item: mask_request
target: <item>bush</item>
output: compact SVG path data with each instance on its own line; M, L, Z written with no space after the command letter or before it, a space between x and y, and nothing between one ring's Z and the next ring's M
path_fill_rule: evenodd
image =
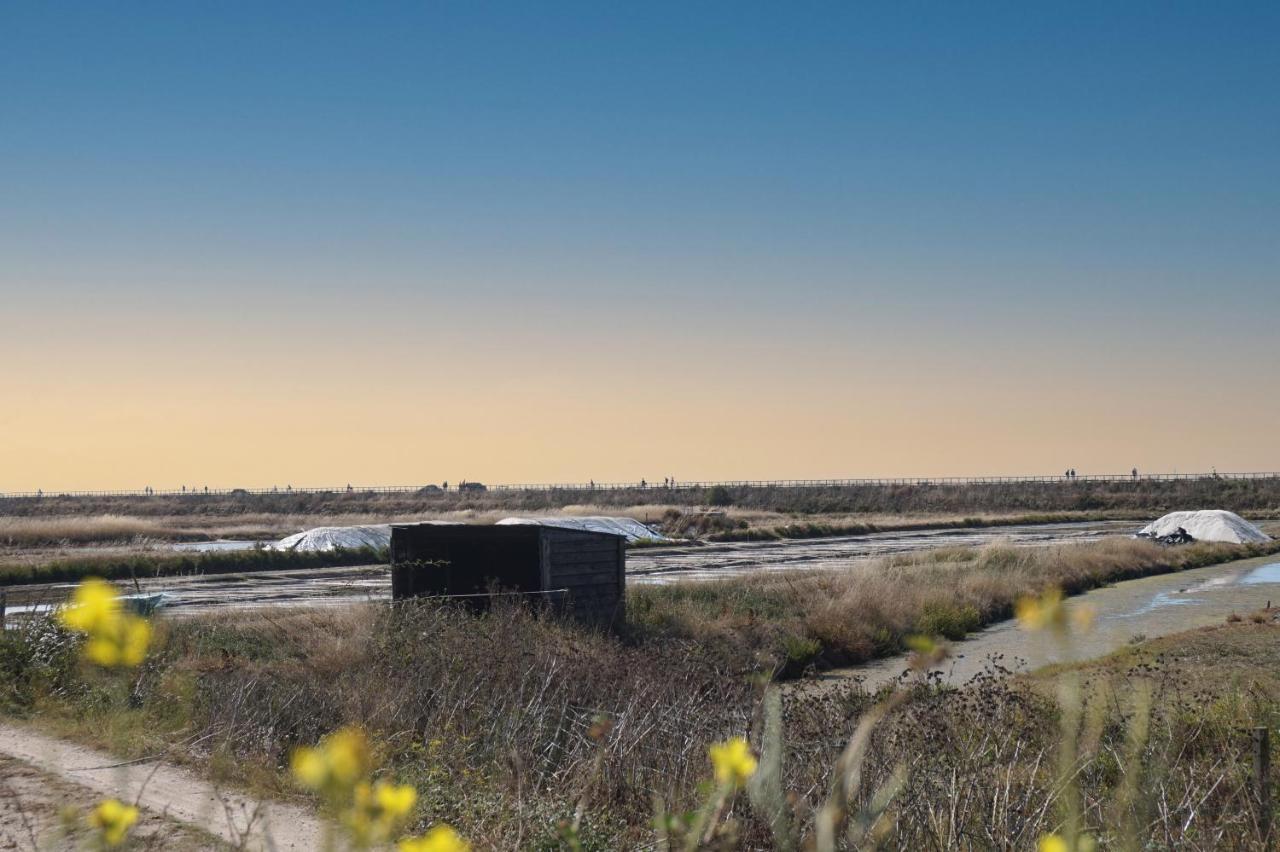
M77 663L78 641L49 618L34 618L22 622L14 629L0 630L0 712L24 712L31 708L40 694L62 689L72 680Z
M94 555L66 558L35 564L0 565L0 586L20 584L75 581L91 576L112 580L183 575L191 575L381 564L389 561L388 549L359 548L328 551L283 551L261 548L235 551L146 553L129 555Z
M969 633L979 628L982 624L981 615L975 607L941 602L932 602L925 605L913 631L927 636L940 636L953 641L962 639Z
M733 505L733 497L728 488L721 485L716 485L708 490L706 500L707 504L714 507L725 507Z

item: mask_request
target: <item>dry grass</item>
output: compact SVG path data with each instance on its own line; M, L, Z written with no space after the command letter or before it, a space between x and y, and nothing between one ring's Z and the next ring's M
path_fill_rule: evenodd
M0 517L0 546L15 547L29 547L55 544L80 544L94 542L121 542L165 538L173 538L178 531L164 519L110 515L98 515L89 517L71 516L47 517Z
M1251 788L1252 755L1249 728L1280 724L1280 624L1234 625L1166 637L1094 662L1010 679L996 667L958 691L917 685L911 698L879 725L862 767L859 804L904 769L907 780L890 808L881 847L907 849L1031 849L1044 834L1062 830L1063 789L1056 770L1063 711L1056 701L1066 677L1084 687L1065 686L1083 701L1075 742L1078 753L1065 769L1086 830L1105 849L1275 849L1262 835L1257 798ZM847 729L868 705L851 694L814 697L799 694L787 708L788 789L813 777L808 750L819 749L832 728ZM1150 724L1135 747L1133 721L1140 716Z
M159 516L79 515L0 517L0 557L5 563L30 562L36 553L74 555L64 551L88 547L130 548L137 553L173 542L223 539L244 540L273 540L317 526L343 526L440 520L462 523L490 524L514 514L509 510L463 508L451 510L385 514L249 513L230 515L165 515ZM1086 515L1037 516L1017 515L988 515L968 518L928 515L912 517L896 515L855 516L843 514L795 517L767 511L732 508L710 511L704 508L653 503L622 506L571 504L552 510L534 510L524 514L603 515L629 517L655 526L668 535L713 540L797 538L882 531L967 526L984 526L1092 519Z
M653 849L651 821L655 793L677 813L701 801L708 743L748 731L762 743L753 686L697 649L673 640L637 647L539 618L526 610L505 607L477 617L456 609L428 604L393 608L365 606L258 616L208 616L167 624L161 649L138 676L107 677L80 669L57 634L4 637L0 662L9 674L0 695L11 711L36 714L46 728L133 756L165 752L219 778L285 796L294 795L281 769L289 749L348 723L369 729L386 773L420 790L418 825L442 819L460 828L481 849L558 849L557 823L572 814L590 788L580 836L586 849ZM1116 790L1130 772L1152 780L1139 803L1118 817L1137 819L1142 841L1163 848L1262 848L1247 785L1249 755L1239 728L1276 722L1277 625L1244 624L1182 637L1168 637L1083 669L1124 686L1109 692L1090 691L1077 775L1088 830L1109 846L1117 841ZM1058 825L1054 761L1059 713L1040 680L986 678L958 691L919 686L877 727L861 767L855 809L901 770L907 774L879 830L884 848L939 849L1029 848ZM782 777L802 833L809 833L814 807L824 799L838 752L875 700L847 686L821 692L798 691L785 699ZM1130 686L1141 678L1155 682L1152 733L1138 757L1123 760ZM740 799L726 816L736 821L737 849L771 848L767 820ZM601 750L588 731L601 714L614 722ZM1204 694L1200 674L1214 673L1211 695Z
M713 502L744 510L783 514L944 516L949 517L1096 512L1129 517L1154 517L1177 508L1220 507L1259 517L1280 518L1280 478L1250 480L1206 479L1163 481L1074 482L906 485L892 486L737 487L718 490L691 488L667 489L654 486L644 489L487 492L409 492L393 494L354 492L203 495L152 497L88 497L0 498L0 514L16 516L105 515L224 518L257 514L330 517L364 515L384 518L465 511L511 514L556 510L566 506L587 505L604 507L609 513L645 505L708 506Z
M985 624L1008 617L1017 599L1055 586L1074 593L1112 581L1206 565L1280 550L1280 543L1246 546L1199 543L1179 548L1163 548L1148 541L1114 538L1088 544L1025 548L996 544L981 548L944 548L882 559L838 571L756 573L718 581L638 587L630 591L629 612L639 631L686 637L707 646L724 646L738 656L794 675L811 663L823 666L851 664L903 651L905 638L919 633L957 639Z
M284 796L297 796L280 770L292 748L349 723L364 726L377 736L381 760L421 791L420 819L459 824L482 849L554 848L558 821L571 815L597 760L598 745L588 733L599 715L616 720L607 748L608 777L596 787L586 832L610 841L590 848L616 848L615 839L645 835L655 792L679 807L691 805L707 772L706 745L748 729L756 689L689 645L672 644L662 649L627 647L612 638L547 620L523 608L500 607L480 617L460 608L426 604L391 607L367 605L249 616L242 613L164 622L163 647L138 677L107 677L58 662L58 642L47 636L32 638L23 654L54 655L52 663L28 664L0 690L0 706L35 716L59 733L132 756L162 752L179 743L175 755L226 780Z

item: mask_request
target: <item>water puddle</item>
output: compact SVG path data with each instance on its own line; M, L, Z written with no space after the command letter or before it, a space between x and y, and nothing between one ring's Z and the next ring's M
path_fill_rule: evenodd
M250 550L260 546L264 546L273 542L264 542L244 540L215 540L213 541L184 542L172 544L172 549L177 551L192 552L220 552Z
M1239 580L1243 584L1248 585L1271 584L1280 584L1280 562L1276 562L1261 566L1251 571Z

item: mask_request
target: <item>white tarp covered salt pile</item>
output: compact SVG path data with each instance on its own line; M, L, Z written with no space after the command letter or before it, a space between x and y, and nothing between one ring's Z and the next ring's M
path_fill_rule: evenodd
M629 543L640 541L668 541L667 537L637 520L626 517L589 516L587 517L556 517L530 518L510 517L497 522L500 525L533 524L624 535Z
M1164 539L1177 534L1179 529L1184 530L1193 540L1242 544L1271 541L1270 537L1256 526L1232 512L1223 510L1202 510L1169 513L1148 525L1136 534L1141 538Z
M273 548L278 550L301 551L331 551L337 549L354 549L365 548L382 549L390 545L391 530L390 525L367 525L343 527L318 527L289 536L276 543Z

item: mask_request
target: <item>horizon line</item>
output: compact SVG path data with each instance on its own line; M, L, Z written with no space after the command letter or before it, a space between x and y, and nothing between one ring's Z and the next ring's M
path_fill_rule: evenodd
M741 480L642 480L611 482L506 483L491 484L462 480L450 486L447 482L409 485L352 485L328 486L210 487L155 489L148 486L132 489L0 491L0 499L107 496L132 497L188 497L252 495L323 494L469 493L535 491L664 491L709 489L717 486L768 488L884 486L894 485L993 484L1143 481L1178 481L1216 478L1242 480L1280 478L1280 471L1230 472L1143 473L1135 469L1122 473L1079 473L1072 469L1062 474L1012 475L779 479Z

